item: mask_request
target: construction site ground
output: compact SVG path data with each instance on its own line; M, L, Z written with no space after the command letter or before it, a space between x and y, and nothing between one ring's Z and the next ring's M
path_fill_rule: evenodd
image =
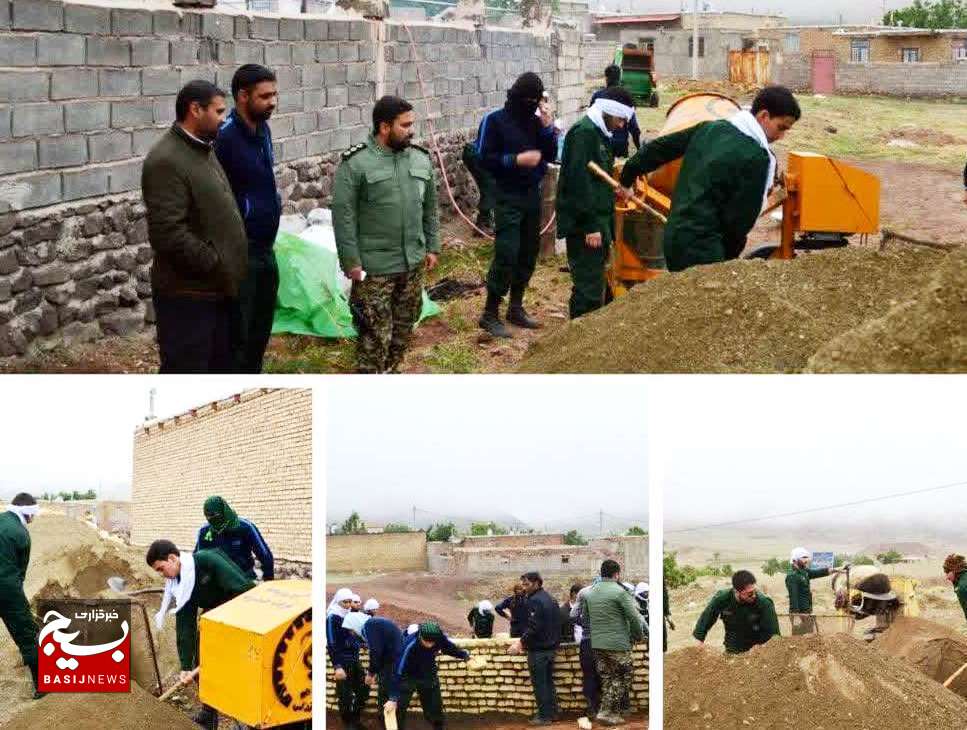
M668 633L669 652L666 656L666 726L672 730L691 728L794 727L793 718L809 717L816 727L834 727L849 714L862 727L909 728L946 727L967 728L967 683L956 682L946 691L940 683L967 660L967 621L949 583L939 573L943 557L954 549L950 546L909 543L926 556L920 560L882 567L883 573L917 579L920 618L901 618L890 630L868 645L861 636L875 624L873 618L855 622L849 634L842 620L822 617L836 615L830 578L815 579L811 584L819 634L811 637L792 637L785 574L765 575L761 567L771 556L783 560L790 548L775 534L732 536L731 548L724 534L701 543L683 542L672 545L678 564L698 567L730 565L732 570L749 569L757 576L759 588L774 600L784 637L734 659L724 656L722 623L718 622L701 648L692 636L695 623L712 594L731 585L728 577L702 577L689 585L670 590L670 610L677 629ZM810 539L837 552L864 551L860 544L838 546L833 536L813 534ZM887 700L893 694L901 698L900 710ZM933 682L922 684L922 674ZM677 682L680 688L667 691Z
M958 245L967 241L967 209L964 205L962 171L967 151L967 116L964 104L863 96L799 96L804 117L776 149L782 167L789 149L827 154L877 174L882 182L881 226L919 239ZM401 370L412 373L476 373L516 371L530 344L566 326L570 281L564 256L552 256L540 262L527 297L528 310L544 323L544 329L534 332L513 328L513 339L496 341L483 336L476 323L485 297L483 284L493 244L474 236L470 228L444 205L443 252L438 268L429 275L429 285L448 279L462 294L440 303L443 313L420 326ZM154 372L159 364L152 332L134 337L105 339L93 344L57 348L25 358L0 363L0 372ZM308 336L273 336L266 361L266 371L277 373L338 373L354 370L354 344L350 341L328 341ZM672 102L695 87L682 84L663 89L660 108L637 110L644 137L655 137ZM750 247L778 240L778 224L765 218L750 235ZM711 88L731 94L747 104L754 90L718 83ZM878 237L872 237L869 245L879 244Z
M15 645L6 631L0 631L0 666L5 667L0 682L0 718L10 719L5 728L71 727L80 730L167 728L173 730L194 727L189 715L200 708L194 685L178 691L166 705L155 699L157 684L146 632L151 631L157 651L158 670L165 690L176 681L180 667L177 656L173 618L169 618L160 632L154 628L154 615L160 607L160 593L138 597L147 607L148 627L136 605L132 605L132 692L95 695L80 693L51 694L39 700L32 700L33 686ZM36 613L39 598L119 598L108 586L107 579L117 575L126 581L125 591L162 587L161 580L145 563L144 551L81 521L44 510L29 527L32 543L31 557L25 581L25 593ZM231 721L223 719L223 727L231 727Z
M447 727L459 730L521 730L528 725L519 718L497 715L487 715L465 718L459 715L448 714L446 723ZM645 730L648 718L640 714L627 716L627 723L621 727L629 730ZM407 720L407 729L412 730L431 730L432 726L423 719L417 712ZM547 726L551 730L573 730L577 726L573 717L557 721ZM333 711L326 711L327 728L331 730L342 730L342 726L338 713ZM375 730L378 726L376 719L370 719L364 728Z

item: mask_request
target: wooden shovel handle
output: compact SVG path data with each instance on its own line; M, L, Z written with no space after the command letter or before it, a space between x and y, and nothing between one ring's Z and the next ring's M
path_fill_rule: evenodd
M622 188L621 184L593 161L589 161L587 167L592 173L611 186L615 190ZM653 215L663 223L667 223L667 218L641 198L636 195L631 195L631 200L640 207Z
M195 679L198 675L200 668L196 668L191 671L190 676L185 680L180 680L177 682L170 688L157 698L161 701L164 701L178 690L185 686Z
M947 679L943 683L943 687L948 688L952 684L954 680L964 672L967 668L967 663L962 666Z

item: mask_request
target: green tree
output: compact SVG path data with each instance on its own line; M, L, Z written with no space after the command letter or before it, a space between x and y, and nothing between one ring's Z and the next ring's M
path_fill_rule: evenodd
M504 535L508 534L508 530L498 525L494 521L483 523L472 523L470 531L470 535L475 536L485 536L490 534L495 535Z
M695 581L698 576L698 572L693 566L679 566L677 562L677 553L673 552L664 553L663 560L663 576L668 588L671 589L678 588L689 584Z
M567 545L579 546L588 544L586 539L576 530L572 530L564 535L564 543Z
M412 532L412 529L408 526L404 524L400 523L388 523L384 528L384 533L407 533Z
M884 25L932 29L950 29L967 27L967 3L963 0L915 0L912 4L903 8L887 12L883 18Z
M639 526L632 526L627 532L627 536L647 536L647 531Z
M366 526L360 517L358 513L354 511L344 522L340 528L340 534L366 534Z
M902 554L895 550L892 549L884 553L877 554L877 561L883 565L896 564L902 562L903 557Z
M450 540L456 533L455 523L449 522L431 525L427 532L427 541L434 542L445 542Z
M770 577L785 571L785 563L776 557L772 557L761 566L761 571Z

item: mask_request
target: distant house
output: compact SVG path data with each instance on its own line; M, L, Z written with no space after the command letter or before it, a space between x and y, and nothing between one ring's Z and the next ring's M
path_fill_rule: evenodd
M678 31L693 31L693 15L688 13L666 13L660 14L597 15L592 21L592 29L598 41L611 41L623 44L633 44L642 48L653 47L655 34ZM752 33L765 29L782 27L785 23L785 17L777 15L729 12L707 12L699 14L699 26L700 34L705 31L730 31ZM702 49L702 43L700 38L700 56Z
M837 30L832 35L832 47L840 61L851 63L935 63L940 64L967 61L967 29L937 30L889 27L863 30Z

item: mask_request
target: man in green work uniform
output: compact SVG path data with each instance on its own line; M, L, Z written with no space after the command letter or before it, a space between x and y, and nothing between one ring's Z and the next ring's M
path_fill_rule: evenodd
M566 238L569 267L572 278L572 289L569 306L570 317L574 319L603 306L605 291L605 268L613 238L615 195L613 188L588 170L588 162L594 162L610 175L614 164L614 156L611 141L614 131L623 129L634 112L634 101L625 89L616 86L603 90L587 110L585 116L570 128L565 138L556 198L558 235Z
M421 311L424 273L435 268L440 249L438 203L432 159L426 150L411 143L415 118L411 105L397 96L383 96L373 108L373 132L365 142L345 151L335 177L332 205L332 217L340 266L352 283L350 303L357 332L357 370L362 373L394 372L399 368Z
M792 93L784 87L772 86L761 90L754 100L751 112L741 111L729 119L704 122L684 130L657 138L642 146L622 169L621 184L630 187L637 178L679 158L684 158L672 199L671 210L664 233L664 250L669 270L679 271L689 267L737 258L745 248L746 239L762 210L776 174L776 159L768 145L781 139L801 116L801 110Z
M963 555L952 554L947 556L943 564L943 570L947 579L954 587L955 593L967 619L967 561Z
M732 588L719 591L713 596L697 622L693 634L698 641L704 643L706 636L718 619L722 619L725 629L724 643L727 653L735 654L747 652L756 645L764 644L774 636L780 635L779 623L772 599L757 591L755 576L750 571L739 570L732 577Z
M810 566L812 555L806 548L798 547L792 550L790 558L790 568L786 576L785 582L789 595L789 611L791 615L793 636L814 633L816 629L816 618L811 615L813 609L812 594L810 588L810 581L842 572L838 570L831 571L827 568L813 570Z
M181 667L180 682L191 682L193 669L200 666L198 624L198 613L213 609L233 599L254 587L255 583L243 574L240 568L220 549L202 550L196 553L182 552L170 540L157 540L150 545L146 555L147 564L166 579L160 610L155 617L156 626L160 631L171 604L175 604L173 611L176 615L176 644ZM201 711L192 719L204 728L217 728L217 714L213 708L203 705Z
M24 664L30 671L34 685L36 699L42 696L37 691L38 659L37 641L38 628L23 589L31 548L31 538L26 527L38 513L38 507L34 498L26 493L18 493L0 516L0 615L11 637L18 647Z

